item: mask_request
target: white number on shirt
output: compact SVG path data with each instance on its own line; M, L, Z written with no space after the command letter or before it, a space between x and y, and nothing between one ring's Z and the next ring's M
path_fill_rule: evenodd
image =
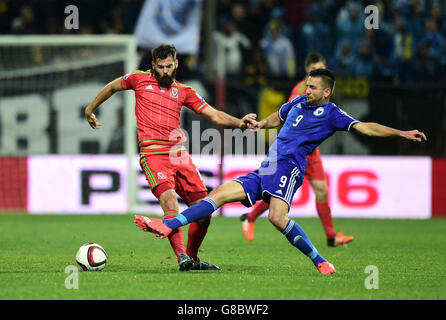
M280 179L281 184L280 182L279 187L283 188L285 185L287 181L287 176L282 176Z
M296 127L302 119L303 117L303 115L299 115L298 117L297 115L296 121L293 125L293 127Z

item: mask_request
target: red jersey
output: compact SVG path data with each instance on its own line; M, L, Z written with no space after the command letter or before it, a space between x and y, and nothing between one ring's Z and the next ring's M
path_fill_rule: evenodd
M296 98L297 97L302 95L306 93L306 84L307 80L306 78L297 84L296 84L294 88L293 88L288 101L289 102Z
M133 89L135 92L135 111L139 143L140 147L155 144L163 144L167 146L185 142L186 138L183 132L180 128L180 114L183 105L192 110L198 114L202 112L208 105L204 99L196 93L194 89L175 80L169 89L160 87L158 82L151 69L147 72L137 71L127 74L121 78L121 87L124 89Z

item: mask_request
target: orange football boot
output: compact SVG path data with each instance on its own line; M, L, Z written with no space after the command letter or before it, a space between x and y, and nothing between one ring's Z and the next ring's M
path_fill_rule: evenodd
M240 219L242 223L242 230L245 237L248 241L253 241L254 239L254 233L255 223L253 222L249 222L248 218L246 213L242 215L241 215Z
M150 218L138 215L134 215L134 221L138 227L142 229L144 231L153 233L158 237L162 238L166 238L172 231L172 229L166 226L162 221L162 219L150 219Z
M328 246L334 247L346 244L353 241L355 237L351 236L347 236L342 233L343 232L338 232L335 236L334 238L327 240L328 244Z
M332 264L327 261L326 261L318 264L317 267L318 271L323 274L331 274L336 272L336 270Z

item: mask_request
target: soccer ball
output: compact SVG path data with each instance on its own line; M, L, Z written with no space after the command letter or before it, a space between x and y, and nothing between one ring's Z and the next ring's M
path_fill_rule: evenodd
M88 243L81 246L78 251L76 255L76 260L80 267L85 271L91 270L96 271L102 270L105 266L107 261L107 255L103 247L98 244L94 243Z

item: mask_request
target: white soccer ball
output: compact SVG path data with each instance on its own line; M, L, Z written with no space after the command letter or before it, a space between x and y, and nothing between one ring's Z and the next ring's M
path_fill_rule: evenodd
M107 255L103 247L96 243L88 243L81 246L78 251L76 255L76 260L80 267L85 271L91 270L92 271L97 271L101 270L105 267L107 260Z

